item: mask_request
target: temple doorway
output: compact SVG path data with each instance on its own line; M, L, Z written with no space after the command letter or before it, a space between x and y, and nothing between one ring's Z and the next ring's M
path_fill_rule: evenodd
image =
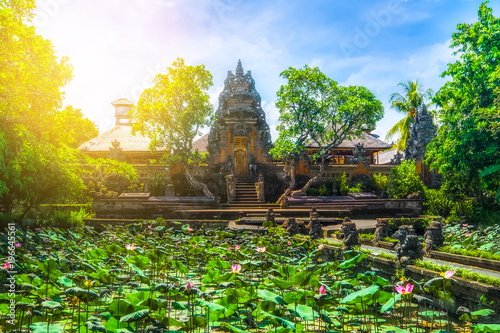
M235 175L240 176L248 176L248 169L247 146L247 137L234 137L234 157L235 171Z

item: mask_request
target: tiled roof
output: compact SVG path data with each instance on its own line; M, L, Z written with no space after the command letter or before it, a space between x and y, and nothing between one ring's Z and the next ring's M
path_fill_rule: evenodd
M198 149L199 153L207 153L208 151L208 138L209 134L207 133L195 141L193 143L193 151L197 149Z
M111 103L113 106L120 105L126 105L133 106L133 103L128 100L129 99L123 98L121 98Z
M363 132L360 138L354 138L351 140L345 140L335 149L354 149L357 143L363 143L363 147L366 149L388 149L392 147L392 145L381 140L370 134ZM318 146L315 142L310 144L306 145L307 148L317 148Z
M394 148L389 150L383 151L378 153L378 164L390 164L392 159L393 159L397 151L397 148Z
M94 152L107 151L112 147L111 141L117 140L120 144L119 147L124 151L149 151L149 146L151 139L142 135L138 132L134 135L132 135L132 127L129 125L118 125L90 140L82 144L78 150Z

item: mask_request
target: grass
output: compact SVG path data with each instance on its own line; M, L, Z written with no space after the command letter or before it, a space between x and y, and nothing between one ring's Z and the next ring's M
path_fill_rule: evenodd
M374 239L374 234L368 234L360 233L359 236L359 238L372 239Z
M493 254L489 252L479 250L469 249L453 249L449 246L445 246L440 248L439 247L438 251L455 254L467 256L469 256L481 258L500 261L500 255Z
M456 271L456 276L458 276L466 279L500 287L500 279L470 271L470 270L463 268L459 268L453 267L449 265L441 265L428 261L424 261L419 259L414 262L414 266L420 267L438 272Z

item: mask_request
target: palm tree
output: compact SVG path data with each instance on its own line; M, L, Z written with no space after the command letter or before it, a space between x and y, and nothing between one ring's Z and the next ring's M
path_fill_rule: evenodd
M397 122L388 132L386 136L386 140L389 140L397 134L401 134L396 144L397 148L402 151L405 150L410 134L410 128L414 121L416 115L416 111L418 107L432 97L433 92L430 88L424 91L422 85L417 81L400 82L398 85L403 87L403 94L397 93L390 94L389 102L391 103L391 107L397 111L406 115L406 117Z

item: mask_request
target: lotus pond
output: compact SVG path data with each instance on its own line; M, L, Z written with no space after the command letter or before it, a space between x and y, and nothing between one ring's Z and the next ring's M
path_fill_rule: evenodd
M500 325L478 323L494 312L487 309L464 313L458 321L453 321L447 313L454 303L449 289L453 281L452 273L427 281L415 281L405 278L403 273L388 279L375 269L362 268L360 264L368 255L357 251L345 251L341 260L324 260L335 256L328 249L313 242L298 242L280 228L270 229L270 234L234 233L229 230L194 230L186 225L176 230L168 227L161 220L150 223L143 222L99 232L89 229L63 230L50 228L28 231L16 230L15 253L16 262L7 263L8 236L2 233L3 246L1 275L3 280L15 276L15 293L10 293L8 285L3 286L0 302L2 332L180 332L435 332L500 332ZM444 303L440 311L430 305Z

